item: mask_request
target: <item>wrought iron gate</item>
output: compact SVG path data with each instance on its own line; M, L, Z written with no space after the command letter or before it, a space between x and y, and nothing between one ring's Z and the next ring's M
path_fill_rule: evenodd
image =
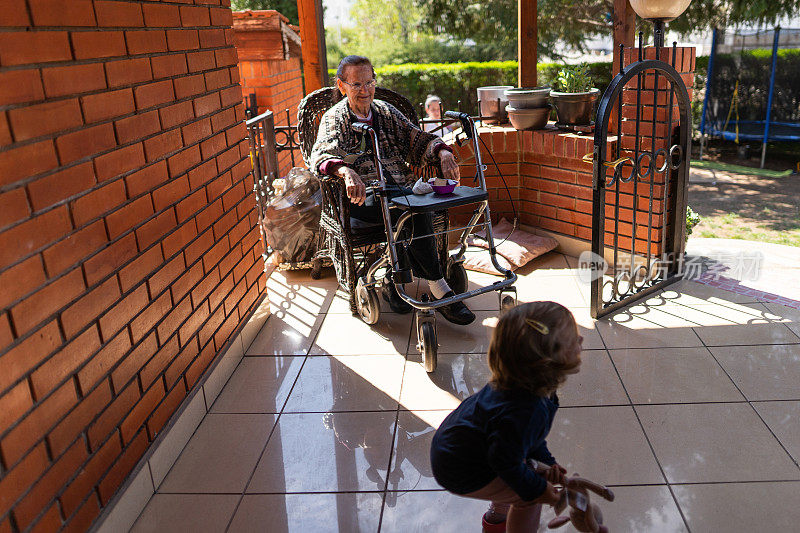
M656 48L656 59L642 59L641 34L638 61L623 67L624 50L621 46L619 71L603 95L598 108L593 153L593 206L592 255L588 266L591 273L591 314L596 319L633 302L682 277L685 242L686 203L691 141L690 100L684 82L675 68L677 48L674 43L667 62L658 57L662 49Z

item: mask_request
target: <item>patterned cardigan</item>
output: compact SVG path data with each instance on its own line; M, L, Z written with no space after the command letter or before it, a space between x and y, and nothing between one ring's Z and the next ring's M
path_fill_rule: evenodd
M414 125L399 111L389 103L374 99L371 105L373 127L377 133L382 166L387 184L391 184L392 178L399 186L411 186L416 180L408 165L421 166L438 163L437 153L446 146L438 136L424 132ZM366 186L374 186L378 183L376 171L371 156L363 154L362 134L351 130L351 124L358 121L354 113L349 109L346 97L326 111L320 122L317 138L309 158L310 167L319 173L322 164L330 160L342 160L359 174Z

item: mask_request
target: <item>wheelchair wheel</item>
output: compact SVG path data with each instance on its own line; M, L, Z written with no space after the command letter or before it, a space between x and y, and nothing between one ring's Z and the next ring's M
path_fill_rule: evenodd
M454 262L451 256L447 261L446 276L446 281L455 294L461 294L467 291L468 287L468 279L466 270L462 262Z
M435 371L437 365L438 353L438 343L434 324L430 322L426 322L421 325L419 332L419 346L421 351L426 372L430 373Z
M356 304L359 315L364 322L370 325L377 323L380 313L380 304L377 292L374 288L364 286L363 278L358 281L356 288Z

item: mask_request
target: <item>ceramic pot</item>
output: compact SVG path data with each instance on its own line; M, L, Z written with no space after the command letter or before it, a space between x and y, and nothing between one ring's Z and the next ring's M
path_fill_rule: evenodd
M526 109L527 108L519 109L515 108L510 105L506 108L508 113L509 119L513 127L518 130L532 130L541 129L545 127L548 121L550 113L550 106Z
M541 108L548 105L551 88L547 86L527 88L515 88L509 89L504 92L505 96L509 103L509 106L517 109L536 108Z
M592 124L591 123L596 103L601 92L596 88L592 88L590 91L578 93L567 93L551 91L550 95L552 100L552 104L555 108L559 125L577 125L579 126Z
M508 102L504 94L507 89L512 89L514 86L493 86L477 87L477 93L480 104L480 113L481 117L489 117L484 121L490 124L503 123L507 122L508 118L505 110Z

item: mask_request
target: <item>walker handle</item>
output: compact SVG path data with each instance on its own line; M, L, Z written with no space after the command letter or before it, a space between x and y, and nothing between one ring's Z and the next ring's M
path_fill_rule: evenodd
M472 138L473 129L473 125L471 117L466 113L462 112L450 111L446 111L444 115L449 118L451 118L459 120L461 124L463 132L466 134L467 138Z
M364 133L368 132L371 128L371 126L365 123L359 122L354 122L351 126L352 129L357 132L362 132Z

